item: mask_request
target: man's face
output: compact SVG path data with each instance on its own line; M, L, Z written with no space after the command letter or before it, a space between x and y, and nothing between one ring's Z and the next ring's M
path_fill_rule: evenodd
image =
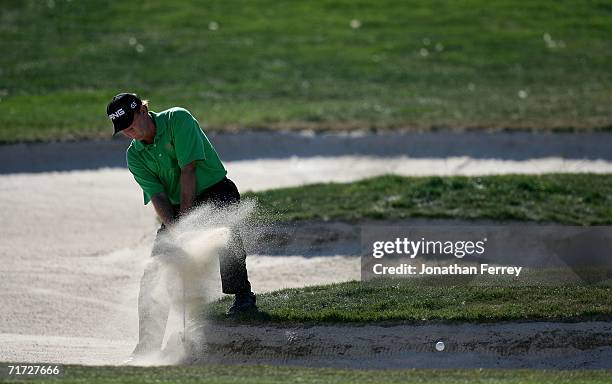
M132 139L139 140L143 140L148 137L149 131L146 119L146 113L139 111L134 114L134 118L132 124L127 128L121 131L124 135Z

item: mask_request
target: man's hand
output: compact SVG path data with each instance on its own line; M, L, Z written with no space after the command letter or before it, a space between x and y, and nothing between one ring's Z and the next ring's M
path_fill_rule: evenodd
M193 206L195 201L196 195L197 178L196 173L196 161L194 161L181 168L181 175L180 179L181 191L181 195L180 214L181 216L188 213Z
M171 227L175 220L174 210L166 194L163 192L152 196L151 200L153 204L157 214L160 218L166 227Z

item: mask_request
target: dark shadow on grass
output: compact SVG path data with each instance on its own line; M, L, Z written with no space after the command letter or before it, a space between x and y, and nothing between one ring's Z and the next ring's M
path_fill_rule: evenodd
M267 312L258 310L258 311L243 313L230 316L221 313L217 313L209 314L206 318L215 322L226 323L265 323L273 321L273 317Z

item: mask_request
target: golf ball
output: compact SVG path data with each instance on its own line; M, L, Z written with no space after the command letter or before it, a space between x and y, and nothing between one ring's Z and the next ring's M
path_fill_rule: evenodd
M445 349L445 345L444 342L440 341L438 341L435 345L436 350L439 351L443 351Z

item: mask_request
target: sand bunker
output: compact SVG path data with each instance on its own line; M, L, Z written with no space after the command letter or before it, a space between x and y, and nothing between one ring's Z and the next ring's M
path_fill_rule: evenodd
M137 331L136 299L139 279L149 256L157 224L152 208L143 206L141 191L125 168L58 172L10 174L53 169L74 169L75 164L85 166L93 151L116 161L123 162L122 148L115 154L105 153L106 143L90 148L87 143L72 145L81 149L77 155L60 144L33 147L25 145L10 146L2 152L7 166L0 176L0 210L4 224L0 246L0 307L0 361L96 364L120 364L129 354L136 343ZM469 146L455 143L457 139L468 140L471 136L452 137L442 143L436 135L425 136L409 148L415 151L435 145L441 155L420 153L410 158L402 155L404 146L391 136L380 149L386 153L394 142L394 152L385 157L358 151L350 143L340 152L323 152L307 158L288 157L284 152L266 160L249 160L231 155L231 147L221 148L223 157L234 160L227 163L230 177L235 180L241 191L256 190L324 181L349 181L385 173L415 175L570 172L612 172L612 162L605 156L581 156L587 153L605 153L604 139L597 137L582 146L566 160L562 154L575 145L572 137L558 150L549 136L542 136L536 148L549 148L530 157L528 146L515 146L520 135L505 136L490 150L498 155L505 148L521 148L521 156L493 158L487 153L491 148L489 137L479 141L479 152L463 154L456 152ZM305 257L293 248L275 252L250 252L247 263L254 291L261 292L283 288L359 279L359 259L346 254L340 246ZM207 288L211 298L220 296L220 283L216 271ZM295 151L304 149L303 145L280 145ZM23 159L38 158L24 168ZM242 145L252 145L252 138L247 135ZM307 145L318 150L322 148L319 142ZM372 148L365 141L359 148ZM49 146L47 156L38 156ZM279 148L276 139L270 142ZM322 242L318 249L326 250ZM49 164L59 161L64 165Z

